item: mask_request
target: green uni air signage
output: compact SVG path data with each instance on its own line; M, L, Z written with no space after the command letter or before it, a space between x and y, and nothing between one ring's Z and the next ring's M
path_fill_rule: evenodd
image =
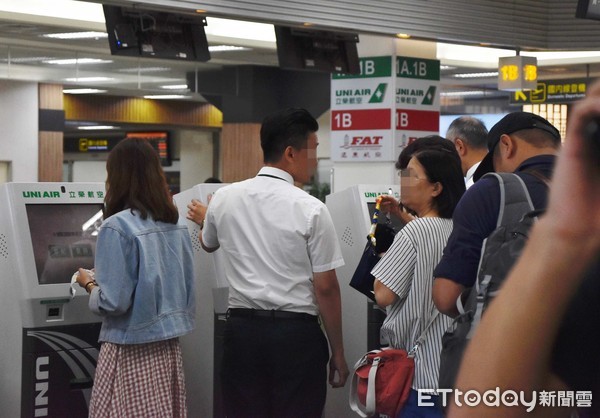
M60 192L58 191L23 191L22 194L24 198L59 198L60 196Z
M408 57L397 57L396 62L397 63L396 70L396 76L402 78L426 79L429 80L440 80L440 61L428 59Z
M333 80L339 79L360 78L366 78L389 77L391 76L391 56L383 56L379 57L360 58L359 62L361 71L359 75L343 74L336 73L331 75Z

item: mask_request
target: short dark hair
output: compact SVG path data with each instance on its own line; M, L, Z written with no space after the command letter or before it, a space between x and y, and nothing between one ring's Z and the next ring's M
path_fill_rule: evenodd
M560 138L544 130L538 129L525 129L514 132L513 134L524 141L537 148L543 148L548 147L558 149L561 147L561 142Z
M460 162L454 155L445 149L438 147L433 147L418 151L412 155L423 167L429 181L433 183L438 182L443 186L441 193L433 199L434 204L441 218L452 218L455 207L465 191L465 184Z
M465 142L471 147L476 149L487 150L488 144L487 139L488 131L483 122L479 119L469 116L462 116L453 120L447 131L446 136L450 141L454 142L456 138L459 138Z
M430 148L437 148L444 149L455 155L460 165L460 158L453 144L445 138L438 135L430 135L424 137L418 138L407 145L401 152L395 165L396 169L401 170L405 169L413 155L418 151Z
M290 146L298 150L305 147L309 135L314 132L318 131L319 126L317 121L307 110L298 108L288 108L269 115L263 121L260 132L261 144L265 163L274 163L280 160L286 148Z
M178 211L173 202L160 162L158 154L146 140L139 138L128 138L120 141L110 152L106 163L107 173L107 189L105 197L105 205L103 213L105 219L125 209L138 210L143 220L150 216L153 220L176 224L179 217Z

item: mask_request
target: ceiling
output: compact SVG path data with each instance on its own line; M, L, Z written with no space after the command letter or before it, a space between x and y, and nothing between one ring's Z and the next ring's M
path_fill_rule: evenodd
M84 39L52 39L42 35L90 30L106 33L101 4L67 0L25 0L15 1L3 0L0 10L0 78L63 84L65 89L86 87L103 90L103 94L130 96L140 96L162 94L183 94L186 100L205 101L202 96L188 90L186 86L186 72L217 69L223 66L247 64L278 66L275 38L271 25L209 18L206 30L209 46L226 45L244 47L244 50L211 52L211 60L206 63L131 57L111 56L107 37ZM441 91L443 97L471 91L471 99L507 98L508 94L496 90L497 75L481 78L455 78L455 74L496 71L499 56L515 55L515 51L459 45L438 44L437 49L442 68ZM538 55L538 79L548 79L594 76L600 75L600 52L596 51L586 54L580 51L576 57L560 58ZM71 63L59 60L71 59ZM84 63L89 59L98 61Z

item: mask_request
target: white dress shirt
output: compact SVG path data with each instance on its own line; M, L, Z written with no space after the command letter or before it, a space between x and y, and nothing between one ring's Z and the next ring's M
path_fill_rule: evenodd
M287 172L271 167L263 167L256 177L223 187L214 194L208 208L202 233L202 239L205 246L213 248L219 246L223 254L225 274L229 284L229 308L273 309L318 314L313 285L313 273L331 270L344 265L338 241L329 212L322 202L294 185L292 176Z
M465 182L466 190L474 184L473 176L479 165L480 165L481 161L473 165L473 166L469 168L464 178Z

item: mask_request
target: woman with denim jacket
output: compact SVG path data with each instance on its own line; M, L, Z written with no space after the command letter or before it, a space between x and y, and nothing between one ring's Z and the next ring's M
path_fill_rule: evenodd
M121 141L108 156L104 220L99 232L97 242L94 275L80 268L77 281L90 295L89 308L104 319L98 341L102 342L97 365L89 412L89 417L187 417L185 386L179 337L193 330L195 311L193 261L193 252L187 228L172 201L157 153L145 140L132 138Z

